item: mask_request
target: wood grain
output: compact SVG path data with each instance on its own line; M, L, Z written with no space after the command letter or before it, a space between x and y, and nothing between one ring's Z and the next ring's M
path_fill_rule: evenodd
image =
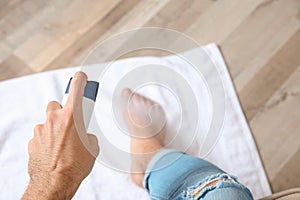
M115 34L135 28L155 26L174 29L191 37L201 44L216 42L220 47L227 63L240 99L243 108L252 130L271 185L274 192L300 186L299 176L300 172L300 79L300 6L299 0L191 0L75 0L0 0L0 80L4 80L38 72L78 65L87 53L89 49L96 45L96 41L102 41ZM101 56L105 58L121 46L131 41L124 42L102 52ZM143 55L141 52L134 52L127 56Z

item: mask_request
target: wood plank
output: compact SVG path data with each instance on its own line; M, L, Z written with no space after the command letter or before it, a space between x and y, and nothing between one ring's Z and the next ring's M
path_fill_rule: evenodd
M199 1L184 0L172 0L167 4L155 15L143 26L148 27L162 27L171 29L176 30L180 32L186 32L187 27L188 28L195 23L195 19L196 19L200 16L210 7L216 3L215 1L207 0L201 0L200 4Z
M250 121L257 112L288 78L297 68L300 64L300 57L298 52L300 52L300 29L291 38L280 50L278 53L271 58L268 62L257 74L251 81L239 94L239 96L247 118Z
M2 60L5 60L11 53L11 49L9 45L6 45L8 44L4 42L0 42L0 63L4 61Z
M191 27L186 30L186 34L187 34L201 44L206 44L211 42L222 43L229 35L233 31L242 23L245 18L263 2L266 2L262 0L243 0L243 3L240 2L240 0L232 0L228 1L218 1L213 5L206 10L204 14L193 20L194 22Z
M222 43L221 47L232 75L234 77L234 81L238 91L241 91L252 78L268 61L290 38L300 27L300 21L297 16L300 6L300 1L296 0L288 0L289 4L287 1L269 1L268 6L265 4L261 5L251 13L237 29Z
M6 16L7 16L8 13L12 12L12 10L13 10L21 4L19 3L23 0L1 0L0 3L0 21Z
M11 78L15 78L21 76L34 73L25 63L13 55L10 55L9 57L2 62L0 64L0 81L3 80Z
M81 0L75 0L64 10L58 15L53 18L49 23L45 25L43 29L28 40L13 53L25 62L35 71L40 71L44 69L50 63L62 52L89 30L92 26L109 12L120 0L115 0L104 3L103 1L93 0L88 2ZM72 13L78 13L75 15ZM29 48L32 51L28 51Z
M255 138L268 175L271 181L274 191L278 191L281 189L285 189L281 183L288 181L287 179L282 180L278 177L280 173L282 175L287 173L287 177L291 177L287 170L287 166L291 171L291 167L295 164L288 164L289 162L293 162L294 156L299 153L300 135L300 79L300 63L297 69L290 77L277 91L270 99L258 112L251 121L250 124ZM292 169L294 175L300 174L300 170L299 166ZM299 180L290 180L286 187L296 186L294 183Z
M131 10L125 15L115 24L102 35L99 38L96 44L95 44L90 48L93 48L99 44L99 42L103 41L115 35L115 34L119 34L126 31L138 28L143 26L153 17L166 5L171 1L169 0L154 0L150 1L141 1ZM101 48L94 49L94 54L100 55L96 57L88 59L89 61L84 64L90 64L108 61L113 53L119 49L127 40L123 41L119 41L119 43L114 45L113 47ZM78 57L75 61L76 63L80 63L86 55L85 52L82 56Z
M25 0L20 2L16 2L16 5L13 6L13 8L8 8L7 12L4 16L0 21L0 38L3 39L13 32L17 27L21 25L30 18L40 9L47 4L46 3L46 2L38 0Z
M140 1L138 0L124 0L114 7L106 16L101 19L87 32L80 38L77 40L60 54L56 59L49 64L46 69L48 70L65 67L73 65L80 65L74 59L84 54L87 50L91 48L92 45L96 43L99 38L112 26L116 23Z
M274 191L281 191L292 188L292 187L296 187L300 188L300 173L299 169L300 157L300 148L289 160L285 165L282 170L278 172L272 181L273 182L272 186ZM295 172L296 170L296 174Z
M167 4L155 15L154 15L152 19L143 25L145 27L162 27L168 29L172 29L181 32L183 35L185 30L186 29L193 23L194 23L193 19L197 16L201 15L204 11L216 2L208 0L202 0L200 4L198 1L182 0L172 0ZM129 58L127 57L146 56L163 56L170 55L169 51L158 49L139 49L120 56L118 59ZM119 47L119 49L128 46L133 43L137 42L136 38L134 35L130 38ZM139 34L139 41L156 40L157 35L146 35L142 38ZM170 44L171 49L173 44Z
M63 0L65 1L57 0L51 0L50 2L46 2L48 3L34 12L34 15L15 28L10 34L6 36L5 41L10 44L11 48L14 50L19 46L21 45L27 40L35 35L36 33L40 31L44 28L45 24L49 23L53 17L57 15L69 5L72 0Z

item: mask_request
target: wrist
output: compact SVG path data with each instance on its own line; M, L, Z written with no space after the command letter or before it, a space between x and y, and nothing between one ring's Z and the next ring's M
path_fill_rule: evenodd
M71 199L74 195L79 186L79 184L75 184L70 180L66 180L66 178L62 178L61 176L53 176L49 178L47 178L35 177L30 180L28 187L23 197L23 200L26 199L36 199L36 197L40 197L38 198L42 200L44 199L46 200L55 199L59 200L60 199Z

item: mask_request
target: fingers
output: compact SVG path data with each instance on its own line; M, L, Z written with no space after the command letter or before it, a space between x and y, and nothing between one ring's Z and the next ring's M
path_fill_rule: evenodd
M73 78L71 83L70 90L66 104L65 108L66 107L73 107L79 105L81 106L82 104L82 100L84 93L84 89L86 85L87 81L87 75L84 73L79 71L78 73L77 71Z
M52 101L48 103L47 107L46 112L57 110L62 108L61 104L56 101Z
M28 146L28 151L30 155L33 150L34 148L34 142L35 142L40 139L36 139L39 138L43 135L44 129L44 124L37 124L36 126L35 124L34 131L34 137L29 141Z
M100 149L98 144L98 140L96 136L92 134L87 134L90 147L90 150L92 154L96 157L98 156Z

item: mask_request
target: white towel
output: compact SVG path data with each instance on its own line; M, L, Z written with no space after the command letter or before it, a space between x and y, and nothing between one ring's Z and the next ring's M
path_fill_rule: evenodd
M47 103L52 100L61 101L66 86L69 79L80 67L70 68L37 74L0 82L0 106L0 118L1 122L0 131L0 199L20 199L28 183L27 166L28 159L27 146L28 142L32 137L35 124L44 122ZM216 45L212 44L202 47L207 54L207 58L214 62L223 82L225 94L225 120L223 124L222 133L214 148L205 158L229 173L237 176L240 182L249 187L255 198L259 198L271 194L270 188L253 139L237 98L232 82L223 59ZM169 56L165 57L145 57L125 59L112 63L110 75L105 78L101 79L101 85L95 109L95 115L98 119L103 115L108 116L101 121L101 128L107 140L121 149L128 149L128 139L118 131L104 105L108 104L113 95L111 88L122 76L127 69L133 66L151 64L172 65L177 66L176 70L188 78L193 79L195 71L185 66L183 62L179 60L177 56ZM101 162L96 162L91 174L84 180L73 199L133 199L149 199L147 192L137 187L131 182L128 174L113 170L109 167L104 166ZM166 90L160 91L159 87L147 87L140 91L144 95L148 96L162 104L167 114L168 122L175 126L178 121L176 117L177 109L169 109L177 105ZM207 130L211 117L211 103L205 91L191 81L192 90L196 90L202 99L200 111L201 130ZM199 151L202 137L199 136L190 153L194 155L203 156ZM83 69L88 72L89 78L95 78L91 72L101 65L93 65ZM196 50L190 50L187 54L197 57ZM110 130L108 135L106 130Z

